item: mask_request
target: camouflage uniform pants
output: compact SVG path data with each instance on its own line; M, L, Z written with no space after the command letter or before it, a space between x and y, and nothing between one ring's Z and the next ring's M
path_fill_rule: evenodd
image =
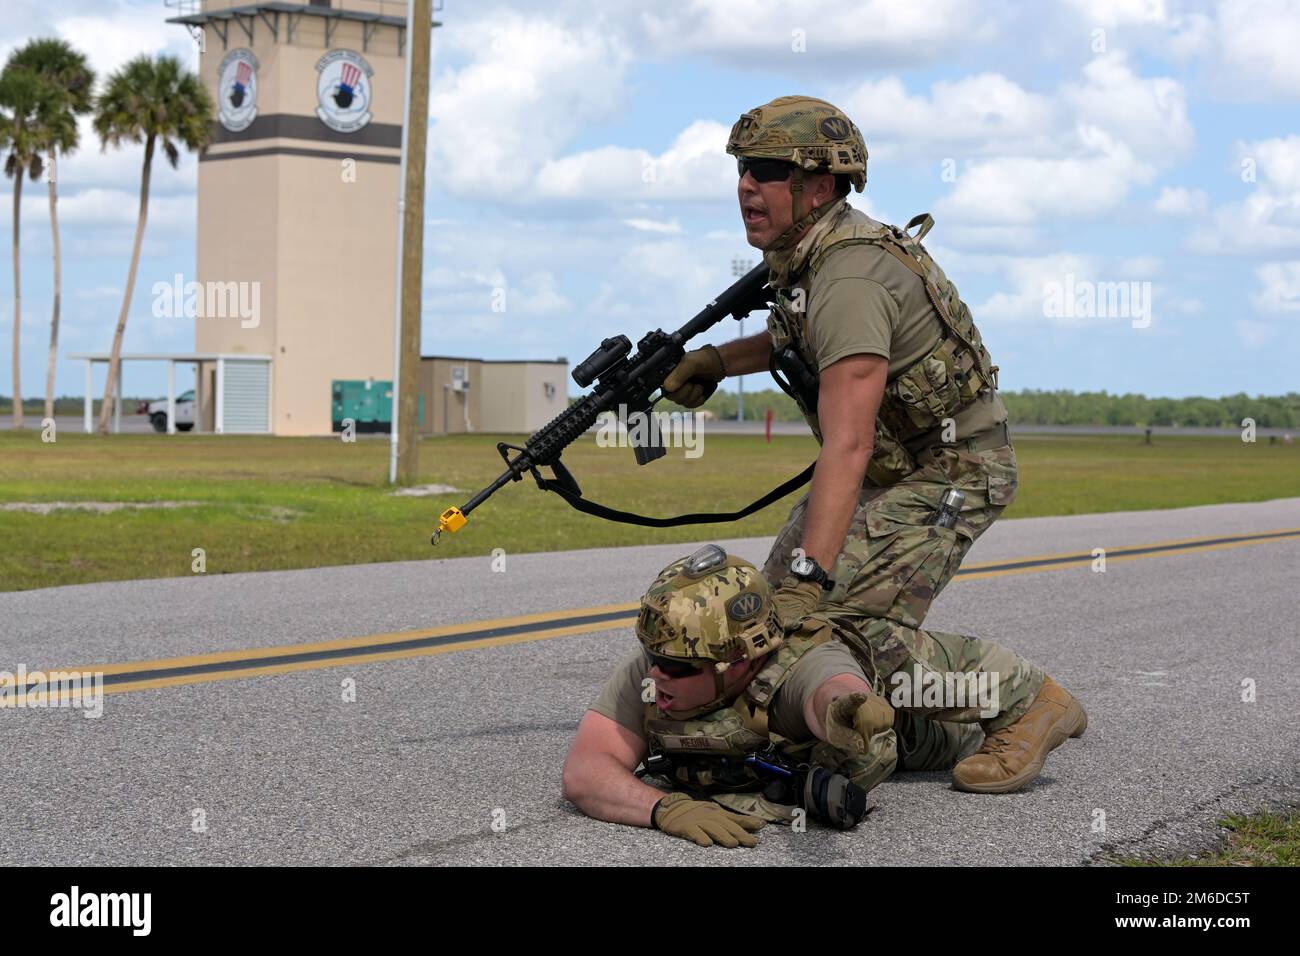
M841 553L830 573L835 585L818 607L817 614L851 620L867 640L882 693L893 699L903 674L913 684L935 679L943 689L945 674L975 675L996 688L996 716L979 705L955 706L952 696L920 706L909 692L902 713L929 719L916 724L899 721L900 764L916 770L918 762L936 770L968 747L969 736L952 727L924 727L932 721L979 723L987 733L1007 726L1024 714L1039 692L1044 676L1041 669L991 641L921 628L931 603L952 577L971 546L1015 498L1018 468L1011 444L977 453L950 447L933 447L917 456L918 470L892 486L864 486ZM808 498L806 494L793 508L762 570L774 588L787 576L792 549L801 546ZM929 524L949 486L967 495L954 529Z

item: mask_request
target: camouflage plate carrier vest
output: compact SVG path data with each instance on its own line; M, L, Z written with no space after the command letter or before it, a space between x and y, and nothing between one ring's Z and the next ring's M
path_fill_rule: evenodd
M775 694L804 654L831 639L857 636L840 633L841 624L810 617L799 631L789 633L770 661L732 704L687 720L667 720L652 701L646 706L643 726L650 753L665 753L675 760L673 783L706 796L729 808L780 823L791 823L793 808L771 803L758 794L766 784L743 764L743 757L775 747L785 758L799 765L820 766L848 777L866 792L887 778L897 763L897 743L893 729L873 736L864 755L850 754L816 738L798 745L768 729L768 710ZM875 669L868 663L866 673L874 679ZM854 653L862 664L862 654Z
M921 281L944 330L937 347L887 382L876 423L874 450L867 469L867 478L878 486L890 485L916 470L916 460L906 445L973 404L982 391L996 388L997 367L992 364L969 310L954 286L920 243L935 222L926 212L915 217L902 229L876 221L846 206L835 215L835 222L808 253L807 263L791 287L776 290L776 303L767 323L776 351L788 345L795 349L815 375L817 369L807 345L804 323L812 280L830 251L847 245L876 244L895 257ZM815 408L808 408L795 396L819 444L822 439ZM908 235L919 224L919 232Z

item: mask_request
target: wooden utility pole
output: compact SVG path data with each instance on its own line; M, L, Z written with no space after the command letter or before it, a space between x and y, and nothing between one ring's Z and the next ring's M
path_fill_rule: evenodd
M428 104L432 18L431 0L411 0L413 6L407 45L409 87L406 126L407 134L402 237L400 353L398 408L398 445L396 482L400 485L414 484L418 473L419 423L418 419L424 209Z

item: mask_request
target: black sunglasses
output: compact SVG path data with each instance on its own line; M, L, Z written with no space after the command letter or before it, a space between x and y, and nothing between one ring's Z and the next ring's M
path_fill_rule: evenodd
M710 662L704 661L698 665L674 658L662 656L647 649L642 648L648 667L658 667L663 674L671 679L688 677L700 672Z
M748 171L757 183L783 182L790 178L795 168L794 164L776 159L754 159L741 157L737 159L738 175L742 178Z

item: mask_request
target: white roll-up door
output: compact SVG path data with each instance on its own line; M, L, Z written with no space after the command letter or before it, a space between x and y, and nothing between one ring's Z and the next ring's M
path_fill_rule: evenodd
M244 361L226 358L225 362L222 401L222 413L225 433L268 433L270 418L269 409L270 363L266 361Z

